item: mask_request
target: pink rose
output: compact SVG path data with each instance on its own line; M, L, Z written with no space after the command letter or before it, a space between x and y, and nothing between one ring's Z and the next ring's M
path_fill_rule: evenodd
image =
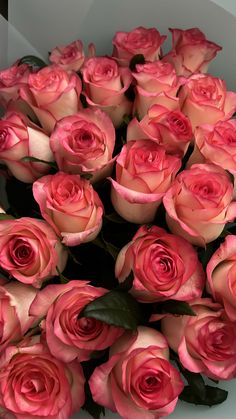
M161 333L153 329L145 327L139 327L135 335L128 332L119 339L110 349L110 357L108 361L95 369L89 381L89 383L93 398L99 404L117 413L123 418L136 419L134 418L156 419L168 415L173 412L180 394L184 386L179 373L169 362L169 352L167 342Z
M0 287L0 326L1 324L0 333L0 351L2 352L5 348L11 342L20 340L23 336L33 325L34 321L34 317L29 314L29 308L37 293L34 287L14 281L12 281Z
M233 192L233 186L227 173L218 166L211 164L198 164L191 166L190 170L184 170L179 174L166 194L163 201L166 211L166 218L168 226L172 232L185 238L193 244L204 247L206 243L208 243L216 239L222 232L226 223L233 220L236 216L236 203L232 202Z
M220 166L226 170L230 171L236 177L236 120L232 119L227 121L219 121L214 125L204 124L196 128L194 134L195 139L194 142L194 150L187 163L189 168L192 164L210 162Z
M27 217L23 217L18 219L8 219L0 221L0 266L16 279L21 282L32 285L37 288L40 288L43 282L52 277L58 275L57 268L62 272L65 267L67 260L67 253L52 229L46 222L32 218Z
M81 81L78 75L72 71L64 71L61 67L54 65L53 65L42 68L37 72L30 75L28 79L28 85L21 88L20 93L21 98L32 108L46 132L51 133L57 121L63 117L77 113L82 106L80 101L81 85Z
M197 254L193 247L183 238L168 233L163 229L156 226L149 228L146 226L141 226L130 243L121 249L116 261L115 272L119 282L123 282L133 270L134 278L131 293L138 301L145 302L153 302L165 300L172 298L176 300L187 301L201 296L205 281L205 278L202 266L198 260Z
M30 67L26 64L18 64L17 62L10 67L0 71L0 103L5 109L11 100L16 101L19 97L19 88L27 84L28 78L31 71Z
M209 261L207 267L207 284L208 290L212 295L214 299L219 302L223 305L227 315L231 321L236 321L236 283L235 279L236 261L236 236L232 235L228 235L225 240L215 252Z
M197 316L177 316L167 315L162 321L162 331L167 340L169 345L174 351L178 353L182 365L190 371L197 373L203 373L209 377L215 379L223 379L228 380L236 377L236 333L234 324L225 319L224 311L220 305L207 298L190 301L191 307Z
M84 91L88 105L91 107L95 106L101 109L109 115L116 127L121 124L125 114L130 114L132 110L132 104L125 95L131 83L132 79L131 71L127 68L123 68L119 67L116 61L109 57L92 57L86 61L82 70L84 85Z
M33 184L33 194L35 199L39 205L42 216L63 239L62 242L68 246L75 246L81 243L91 241L98 235L102 225L103 205L98 195L89 182L78 175L72 175L60 172L53 175L44 176Z
M81 361L89 360L92 352L105 349L115 342L118 337L125 331L121 328L109 325L93 318L79 317L85 306L95 299L104 295L108 291L103 288L91 287L87 281L75 280L63 285L50 285L43 289L38 295L31 306L30 313L40 318L46 317L43 327L46 333L46 338L48 346L52 355L66 363L70 362L76 358Z
M206 73L210 62L222 48L218 45L214 43L207 40L203 32L202 32L197 28L186 29L188 30L174 29L170 29L172 36L172 50L168 54L163 57L163 60L172 63L175 67L176 71L178 75L182 75L187 77L195 73Z
M112 169L112 155L115 143L115 129L110 119L105 113L98 109L84 109L75 115L66 117L60 120L57 124L50 138L50 145L55 157L59 169L65 172L77 174L89 173L93 175L92 180L97 181L109 175Z
M130 61L134 55L140 54L144 55L146 60L153 61L159 58L161 50L161 46L167 36L161 36L156 28L150 28L138 27L129 32L117 32L113 38L113 56L117 58L120 64L124 66L128 66Z
M74 413L79 411L85 400L84 391L84 378L83 371L79 362L73 362L65 364L55 358L50 354L46 345L40 341L39 335L26 339L15 346L8 346L3 354L0 358L0 403L5 412L12 413L16 419L37 419L46 417L50 419L65 419L70 417Z
M176 95L179 88L185 81L185 79L177 77L176 71L171 64L158 60L159 61L150 62L143 64L137 64L135 70L132 74L136 81L136 92L133 110L133 112L138 114L140 118L143 118L146 114L148 110L152 105L157 104L164 106L171 110L177 109L179 106L179 101Z
M79 71L81 67L83 64L85 58L83 49L83 45L81 41L77 40L65 46L64 45L58 46L53 49L52 50L49 56L49 60L50 62L59 66L64 70L70 70Z
M236 93L227 91L226 90L225 82L218 78L209 75L199 74L195 74L189 78L181 89L178 95L180 100L180 106L183 113L188 116L192 124L194 130L196 126L204 124L214 124L220 120L227 120L232 116L236 108Z
M179 110L172 111L160 105L154 105L149 108L148 112L140 122L135 117L129 124L127 130L127 141L148 138L155 141L166 149L167 153L176 155L179 157L183 157L187 150L193 135L190 120Z
M181 165L181 160L177 157L166 154L164 147L160 146L155 142L149 139L145 140L129 141L122 149L116 161L116 181L110 178L112 185L111 199L115 209L122 217L128 221L140 224L153 221L157 209L163 197L173 180Z
M30 183L47 173L50 169L49 165L43 163L27 162L21 161L22 158L28 156L37 158L49 162L53 160L53 155L49 145L49 138L42 129L28 120L22 113L10 112L5 115L4 119L0 120L0 161L5 164L14 176L23 182Z

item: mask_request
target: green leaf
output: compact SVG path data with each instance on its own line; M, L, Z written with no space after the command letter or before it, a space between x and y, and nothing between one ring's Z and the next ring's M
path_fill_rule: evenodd
M136 64L145 64L145 58L143 54L137 54L133 56L130 62L129 67L132 72L136 71Z
M157 314L165 314L167 313L177 315L181 315L196 316L196 314L192 309L190 305L186 302L174 300L168 300L163 302L154 305L154 313Z
M117 290L113 290L100 297L88 304L80 314L80 317L86 317L93 318L114 326L121 327L131 330L136 330L141 318L140 308L136 300L129 294L122 291Z
M33 55L28 55L23 57L22 57L19 62L18 65L23 64L27 64L38 69L40 69L47 66L47 64L41 59L40 58Z
M53 168L57 170L58 168L56 163L54 162L50 162L30 156L23 156L25 157L21 158L21 161L26 162L33 162L46 164Z
M211 406L216 405L222 403L227 399L228 393L227 391L219 388L206 385L205 388L206 391L205 396L203 399L196 393L192 393L192 388L189 386L185 386L185 387L182 393L180 394L179 399L192 404L201 405Z
M4 213L0 213L0 221L3 220L14 219L14 217L8 214Z
M133 271L131 271L127 278L122 282L119 284L118 289L123 291L127 291L128 292L132 287L134 279Z
M58 273L59 279L60 277L60 282L61 284L65 284L69 282L70 280L63 275L60 271L58 267L56 267L56 269Z
M82 409L86 411L95 419L100 419L101 414L103 414L104 417L105 415L105 411L104 407L99 405L93 400L89 386L87 382L85 384L85 389L86 397L85 402L82 408Z
M189 385L191 388L192 393L198 395L199 399L204 400L206 396L206 388L205 383L201 374L197 373L194 373L188 370L183 367L179 360L175 359L175 361L180 371L187 381Z
M82 173L81 172L80 177L87 180L89 180L94 176L90 173Z

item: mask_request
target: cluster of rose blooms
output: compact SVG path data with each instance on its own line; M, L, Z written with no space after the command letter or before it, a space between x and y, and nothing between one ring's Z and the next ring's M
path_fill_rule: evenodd
M197 247L204 247L220 236L226 224L236 217L233 179L236 172L236 120L232 118L236 108L236 93L227 91L224 80L205 74L209 63L221 48L208 40L199 29L172 29L172 50L163 56L161 47L165 39L156 29L139 27L129 32L117 32L113 39L113 52L111 56L97 56L93 44L85 56L81 40L53 49L49 55L50 65L36 69L20 61L0 72L0 101L6 112L0 122L0 162L7 167L7 174L32 185L33 196L39 206L42 219L26 217L12 218L3 215L0 221L0 266L12 279L8 282L2 280L0 290L0 415L8 418L68 418L82 407L85 401L82 362L89 360L92 353L110 347L109 360L96 368L88 380L93 399L99 404L128 419L157 418L170 415L185 385L179 371L169 358L169 347L178 354L182 366L191 372L202 373L211 378L226 380L236 378L236 236L228 234L211 258L205 272L198 258ZM109 290L91 285L88 278L80 278L79 265L73 281L47 285L46 281L63 272L68 260L67 246L79 246L96 239L102 227L104 207L95 185L108 178L111 185L111 201L116 212L126 221L140 225L132 241L120 250L115 265L115 276L121 284L133 272L134 279L130 293L140 303L156 303L171 300L188 302L196 316L151 315L149 326L139 326L135 332L79 315L88 303L106 294ZM127 134L119 154L114 153L117 128L127 122ZM165 209L169 232L160 225L151 225L161 202ZM184 169L180 171L183 158L190 146L194 149ZM151 321L160 320L162 333L153 328ZM56 162L57 172L52 173L48 162ZM135 55L138 63L129 64ZM208 296L202 297L204 288Z

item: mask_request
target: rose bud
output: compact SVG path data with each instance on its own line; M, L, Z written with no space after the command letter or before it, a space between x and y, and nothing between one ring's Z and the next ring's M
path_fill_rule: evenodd
M110 174L113 164L112 158L115 142L115 129L110 119L105 113L98 109L84 109L75 115L66 117L60 120L57 124L50 138L50 145L55 157L59 169L67 173L80 174L88 174L92 175L92 182L102 179Z
M151 328L139 326L135 335L128 332L120 338L111 346L109 360L95 369L89 381L91 391L94 401L125 418L143 418L148 419L159 418L171 414L175 408L179 395L183 389L184 385L177 369L173 367L169 360L169 354L168 345L163 335L159 332Z
M28 81L28 85L21 88L20 91L20 96L32 109L38 118L45 131L50 134L58 120L66 116L74 114L80 110L82 106L80 101L81 85L80 77L74 71L64 71L61 67L54 65L41 68L38 72L30 74Z
M10 112L5 115L4 119L0 120L0 161L5 164L13 175L22 182L31 183L38 178L44 175L50 170L50 166L44 163L40 163L31 161L21 161L25 157L32 157L49 162L53 160L53 155L49 145L49 138L43 130L29 120L22 114L18 112Z
M122 123L124 115L128 115L131 113L133 104L126 98L125 93L131 84L132 78L131 71L127 68L123 68L119 67L115 59L107 57L92 57L86 61L82 70L84 86L84 92L87 102L90 107L98 107L109 115L114 125L117 127Z
M166 210L166 219L168 226L172 233L179 235L187 239L190 243L204 247L208 243L216 239L222 232L226 223L233 220L236 216L236 203L232 202L233 194L233 186L227 173L218 166L211 164L197 164L192 166L189 170L183 170L176 178L163 199L163 203Z
M204 124L196 128L194 134L194 150L187 163L187 167L189 167L193 164L198 163L213 163L231 172L235 179L236 173L236 119L232 119L227 121L219 121L214 125Z
M206 124L214 124L220 120L226 120L231 117L236 109L236 93L228 91L226 91L226 86L224 81L218 78L209 75L199 74L195 74L188 78L185 84L181 88L178 95L180 102L181 111L190 119L193 130L199 125Z
M98 195L89 182L78 175L72 175L60 172L53 175L44 176L33 184L33 194L35 199L39 205L42 216L52 227L59 236L62 236L62 242L68 246L75 246L82 243L94 240L99 233L102 225L103 205Z
M179 110L172 111L160 105L152 105L148 112L140 122L135 118L128 124L127 131L127 141L148 138L155 141L166 149L167 153L176 155L182 158L186 152L193 136L191 124L188 118Z
M67 257L67 253L51 227L46 222L32 218L27 217L23 217L18 219L6 219L0 221L0 266L20 282L40 288L43 282L58 274L57 267L61 273L66 265Z
M172 50L162 58L164 61L172 63L174 66L178 75L182 75L188 77L195 73L206 73L210 62L222 48L218 45L212 42L207 40L203 32L200 31L199 28L193 28L185 30L171 28L170 30L172 35Z
M138 27L129 32L116 32L115 36L114 36L112 41L113 45L113 57L117 58L119 63L123 66L128 66L133 56L138 54L142 54L146 60L153 61L159 58L161 50L161 46L167 36L161 36L156 28L150 28Z
M39 335L25 339L16 345L8 346L3 354L0 358L0 404L3 412L12 414L14 418L19 419L27 418L36 419L47 417L49 419L69 418L74 413L79 411L85 400L84 389L85 380L82 368L78 361L65 364L52 356L49 351L45 343L41 341Z
M177 157L166 154L164 147L160 146L155 142L147 139L142 141L141 139L136 141L129 141L122 149L116 161L116 181L110 178L112 185L111 197L114 208L125 220L138 224L147 223L153 221L157 209L161 202L163 197L173 180L181 165L181 160Z
M10 101L16 101L19 97L19 90L21 86L27 85L28 78L31 71L30 67L26 64L20 64L17 62L10 67L0 71L0 105L6 108Z
M0 345L0 351L2 352L9 343L15 341L19 341L23 336L33 325L35 318L29 314L29 308L37 293L37 291L31 286L20 283L21 282L12 281L8 283L0 286L0 322L1 326Z
M179 100L176 95L180 87L185 81L185 79L177 77L176 71L172 65L158 60L159 61L150 62L143 64L136 64L135 70L132 74L136 81L136 89L135 87L136 94L133 108L133 112L138 114L141 119L147 114L148 110L152 105L157 104L164 106L170 110L175 110L179 108Z
M215 300L223 305L227 315L231 321L236 321L236 284L235 280L236 260L236 236L232 235L228 235L225 240L215 252L212 256L208 263L206 271L207 273L207 289L212 295Z
M87 281L75 280L63 285L49 285L42 290L31 306L30 313L40 318L46 317L45 321L41 324L46 333L46 340L51 353L57 358L67 363L77 358L80 361L89 360L91 353L97 350L103 350L111 346L124 331L122 328L111 326L101 321L92 318L80 317L80 315L87 304L108 292L107 289L90 286Z
M129 276L132 270L134 276L131 293L138 301L145 302L154 302L172 299L183 301L188 301L194 298L201 297L205 282L205 276L202 266L198 260L197 254L194 248L185 239L168 233L163 229L156 226L149 228L146 226L141 226L130 243L121 249L116 260L115 271L116 276L121 283Z
M49 55L49 61L53 64L55 64L59 66L64 70L70 70L79 71L81 67L83 64L85 58L84 54L83 45L81 41L77 40L65 46L64 45L58 46L53 49L52 50Z
M178 353L181 363L186 369L195 373L202 373L213 379L221 379L228 380L236 377L236 332L234 324L225 319L225 314L220 304L214 302L208 298L193 300L189 303L196 316L179 316L167 315L161 320L162 331L166 338L171 349Z

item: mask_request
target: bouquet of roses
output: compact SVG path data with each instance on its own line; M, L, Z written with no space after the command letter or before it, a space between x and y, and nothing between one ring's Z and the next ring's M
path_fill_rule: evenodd
M0 124L1 202L0 227L0 416L6 418L37 418L66 419L83 407L97 419L106 407L127 419L157 419L171 414L178 400L209 406L223 402L228 393L215 385L218 380L229 380L236 377L236 212L234 184L236 173L236 93L227 91L224 80L205 74L209 63L221 48L208 40L199 29L171 29L172 50L164 55L162 45L166 37L160 35L157 29L139 27L129 32L117 32L113 39L112 56L97 56L95 47L92 43L85 54L82 42L78 40L66 46L58 46L49 53L49 66L36 56L25 56L0 73L0 98L3 114ZM211 379L206 382L202 375Z

